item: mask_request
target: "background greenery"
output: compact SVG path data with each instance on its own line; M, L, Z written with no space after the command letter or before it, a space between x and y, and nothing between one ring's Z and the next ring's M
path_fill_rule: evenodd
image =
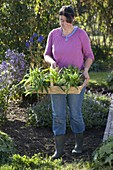
M45 46L47 36L51 29L55 28L55 27L59 26L58 12L62 5L72 4L74 8L75 12L75 24L86 30L90 37L93 50L96 60L93 70L94 69L98 71L100 68L100 63L102 68L103 69L110 68L111 64L110 60L111 60L113 49L113 17L112 19L113 13L113 0L88 0L90 1L84 0L56 0L58 1L52 0L19 0L21 1L15 0L1 0L0 7L0 19L1 17L0 24L0 60L3 60L5 51L10 48L11 50L16 49L20 52L24 52L26 54L26 58L29 58L30 53L26 50L26 42L35 32L39 35L44 35L44 40L42 46L40 50L40 56L42 57ZM106 66L102 64L106 62Z

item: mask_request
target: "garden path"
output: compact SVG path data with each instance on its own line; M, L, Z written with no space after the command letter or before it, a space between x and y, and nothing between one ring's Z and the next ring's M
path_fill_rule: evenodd
M107 122L104 134L103 141L107 140L109 138L107 137L113 136L113 95L112 93L111 102L111 103L108 116Z

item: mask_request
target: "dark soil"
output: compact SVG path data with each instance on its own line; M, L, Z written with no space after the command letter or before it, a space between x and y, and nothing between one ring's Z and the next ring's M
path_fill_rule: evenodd
M4 125L0 127L0 130L7 133L13 140L15 144L17 149L17 153L21 155L33 156L34 154L41 153L45 156L50 156L53 154L54 150L54 139L53 134L51 128L47 127L43 127L39 128L31 126L27 126L26 123L26 110L27 106L26 102L24 102L20 104L20 102L16 102L18 103L11 103L11 104L8 110L9 111L8 118L8 119ZM69 128L67 130L65 148L64 149L65 153L63 158L64 162L73 162L75 159L79 161L81 159L86 160L90 160L92 156L93 151L101 144L103 138L105 127L103 127L98 129L94 128L90 129L86 129L85 133L84 134L84 150L82 154L78 155L73 155L71 152L74 146L74 136Z

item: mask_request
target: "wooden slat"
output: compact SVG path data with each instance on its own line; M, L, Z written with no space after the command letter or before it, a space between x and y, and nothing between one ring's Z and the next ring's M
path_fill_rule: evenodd
M58 86L50 86L48 89L48 93L44 90L45 91L41 92L39 90L39 94L66 94L66 93L64 90L63 90ZM83 86L78 86L77 88L73 87L70 88L68 92L67 91L67 94L80 94L81 90L82 90ZM65 89L65 86L62 86L63 89Z
M58 86L51 86L48 88L48 92L44 89L42 93L42 91L38 91L39 94L65 94L67 93ZM68 90L67 94L80 94L80 93L84 86L84 83L83 85L76 87L78 88L72 87ZM27 90L31 89L30 88L30 85L28 85L24 88ZM65 86L62 86L63 89L65 89ZM37 92L32 92L35 93Z

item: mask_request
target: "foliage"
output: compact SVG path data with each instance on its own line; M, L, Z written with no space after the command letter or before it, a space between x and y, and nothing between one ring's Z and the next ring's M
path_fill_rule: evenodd
M2 78L1 76L2 82L5 81L9 81L6 83L13 84L17 84L23 77L26 71L26 64L27 64L25 59L25 55L22 53L18 53L17 51L8 49L5 53L5 61L2 61L1 68L3 69L2 72ZM6 80L5 78L6 76Z
M36 154L30 158L24 155L25 156L21 156L16 154L14 156L13 154L12 163L12 168L15 170L19 170L30 169L28 170L32 169L36 170L37 169L43 170L52 169L50 170L54 169L53 170L58 168L60 170L61 168L61 160L52 161L50 157L43 158L45 157L41 156L41 154Z
M82 72L80 72L78 68L74 68L73 66L68 66L66 69L65 67L60 69L59 71L58 68L54 69L50 69L50 80L52 79L54 85L59 86L64 92L68 93L68 92L70 88L70 87L74 86L73 87L77 88L78 86L83 84L83 76ZM66 87L63 87L64 86Z
M94 127L98 127L105 126L106 124L107 119L109 110L110 102L110 97L106 95L103 95L99 93L92 93L89 91L85 96L84 98L82 111L83 113L84 120L86 125L86 127L90 128L94 126Z
M113 70L112 69L113 57L107 57L105 58L101 59L103 58L97 59L95 57L95 60L90 69L90 70L94 72L94 71L97 72L102 72L103 71L104 72Z
M88 94L85 94L83 102L83 105L82 110L85 123L86 127L86 128L90 128L94 127L99 128L97 127L105 126L106 124L107 119L109 110L110 102L110 96L99 94L101 93L91 93L89 90ZM52 122L52 118L51 114L52 112L50 102L50 98L47 98L50 96L45 96L45 98L40 102L35 105L34 105L29 108L28 109L28 122L29 126L30 124L34 126L42 127L43 126L47 126L51 127ZM67 113L67 125L69 128L69 118ZM68 113L68 108L67 111Z
M51 157L47 157L46 155L45 159L43 155L39 153L40 154L36 154L31 157L31 158L27 156L21 156L18 154L13 155L12 159L12 163L10 165L6 164L8 165L2 165L4 166L0 167L0 170L39 170L37 169L44 170L75 170L73 169L80 170L90 170L91 166L91 163L89 162L83 162L82 160L78 163L77 161L76 163L76 159L73 163L68 163L62 164L62 159L55 160L51 160Z
M43 90L46 90L48 92L47 86L48 87L50 82L49 75L49 70L48 68L46 69L41 68L43 67L37 68L37 67L33 69L31 67L29 73L27 73L19 84L20 86L21 84L25 87L26 91L25 90L26 95L36 93L38 96L39 91L43 92Z
M79 170L91 170L92 164L92 163L88 161L83 161L82 158L79 162L75 160L71 163L66 163L62 166L62 170L76 170L74 169Z
M0 55L1 53L1 58L3 58L4 54L5 51L10 48L11 50L15 49L19 51L19 52L23 51L24 52L26 51L25 46L26 40L29 36L33 32L36 27L36 18L33 7L34 9L35 0L32 0L32 4L30 0L17 1L13 0L4 0L6 1L1 1L0 8L1 11L0 16L1 17L0 24L1 29L0 36L1 48Z
M95 164L95 167L99 167L97 169L100 167L105 167L103 166L110 165L108 166L113 167L113 138L112 136L110 137L105 141L101 144L101 146L96 149L93 154L93 160Z
M5 133L1 131L0 132L0 164L7 163L9 160L10 162L11 157L13 154L15 149L14 148L14 144L11 138Z
M97 60L98 61L102 62L100 61L104 62L99 64L101 64L100 67L102 67L102 70L109 69L109 65L111 69L112 68L109 62L109 60L113 60L112 58L113 48L113 47L106 46L108 47L105 46L96 44L96 46L94 43L94 46L92 42L92 49L95 57L95 61L94 64ZM99 70L99 67L98 68Z
M8 104L7 103L5 99L6 99L6 95L5 91L6 93L5 89L1 89L3 90L0 90L0 124L1 126L3 122L4 123L6 119L6 113L5 112L7 109Z
M62 5L67 5L71 4L74 8L76 16L74 24L79 26L87 31L91 39L92 47L94 44L94 51L97 61L100 54L97 53L101 51L101 58L104 53L106 57L113 54L107 50L112 48L113 37L112 20L112 14L113 2L110 0L96 0L98 1L90 0L88 1L84 0L80 1L76 0L76 1L72 0L68 1L69 0L56 0L58 1L52 0L26 0L20 1L10 0L1 1L0 8L1 11L0 16L1 20L0 21L0 26L1 30L0 35L1 48L0 53L0 56L1 61L4 57L4 53L8 48L12 49L16 49L20 52L21 51L29 55L25 45L27 40L29 40L31 36L35 33L39 35L44 35L44 40L42 44L42 47L40 51L41 56L43 56L43 51L45 47L45 44L48 33L54 28L59 26L58 12ZM99 48L102 47L102 50Z
M93 71L100 72L104 71L104 73L107 69L108 71L110 67L111 69L110 63L108 65L108 61L107 63L106 61L102 59L99 59L97 60L92 64L91 69ZM109 61L111 62L113 60Z
M27 124L30 125L38 127L43 127L41 126L47 127L45 126L50 127L51 127L52 123L52 119L51 114L52 111L51 110L50 99L48 97L50 96L45 96L44 99L40 100L42 101L28 108Z
M42 42L44 38L41 34L39 37L37 33L34 33L26 43L26 47L28 50L30 54L29 53L30 57L29 55L30 66L33 68L36 67L40 67L42 64L42 53L43 49Z
M2 61L1 65L0 63L0 98L1 96L0 104L0 108L2 108L3 112L7 112L6 111L8 105L9 99L10 99L17 95L18 90L19 92L19 86L17 90L16 85L21 79L22 79L25 73L27 68L27 64L24 57L25 57L23 53L19 53L16 51L11 51L10 49L6 51L5 56L5 61Z
M24 155L25 156L22 156L15 154L12 159L13 163L9 165L9 164L2 165L0 168L0 170L38 170L36 169L45 170L75 170L75 169L78 170L112 170L112 167L108 166L96 167L96 165L93 165L95 164L88 161L85 161L85 162L81 160L78 162L77 163L75 159L74 162L70 163L66 163L62 164L62 160L61 159L52 161L50 157L48 157L44 158L41 154L36 154L30 158Z
M73 66L69 66L68 68L64 68L59 70L58 68L54 69L50 68L45 69L41 67L32 69L30 69L30 72L24 76L23 80L18 84L23 84L24 88L25 86L26 92L25 90L26 95L35 93L39 94L39 92L43 92L45 90L48 94L48 87L50 86L51 82L52 81L55 86L59 86L64 92L68 93L68 91L70 88L72 86L76 88L80 85L82 85L83 84L82 73L81 74L78 68L74 68Z
M113 89L113 71L110 73L109 74L106 81L107 81L107 83L110 89Z

